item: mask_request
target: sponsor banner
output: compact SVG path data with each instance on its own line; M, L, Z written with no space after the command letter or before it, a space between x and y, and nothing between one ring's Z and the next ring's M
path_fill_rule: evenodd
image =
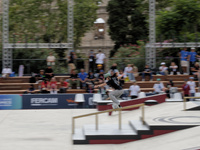
M84 94L85 102L86 103L76 103L75 100L75 94L36 94L32 94L28 95L23 95L23 109L54 109L71 108L94 108L94 106L92 102L93 94Z
M93 94L84 94L85 101L84 108L96 108L96 104L93 103Z
M17 95L13 94L14 95L0 95L0 109L21 109L22 107L22 97L21 95Z

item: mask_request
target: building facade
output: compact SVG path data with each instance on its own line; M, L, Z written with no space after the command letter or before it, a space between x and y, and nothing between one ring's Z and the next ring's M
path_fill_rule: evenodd
M111 39L108 33L108 31L109 27L107 23L108 17L108 13L106 10L109 0L101 0L103 1L99 4L99 8L97 12L97 19L94 23L94 28L87 32L83 38L82 39L81 45L78 47L77 52L81 53L84 55L88 56L90 50L94 50L95 53L99 52L98 51L98 50L102 50L102 51L106 56L108 58L111 51L114 45L114 43ZM88 67L88 61L85 61L85 68L87 71ZM109 64L108 65L108 60L107 58L106 65L106 70L108 70Z

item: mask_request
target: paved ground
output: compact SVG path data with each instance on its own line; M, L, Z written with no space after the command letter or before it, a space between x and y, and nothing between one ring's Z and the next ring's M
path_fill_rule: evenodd
M72 116L80 115L97 111L89 109L91 110L64 109L66 110L58 109L52 110L0 110L0 150L81 150L118 150L120 149L129 150L179 150L200 149L200 126L197 127L176 132L147 139L129 143L117 145L73 145L71 139L71 120ZM155 115L156 118L159 117L173 116L173 111L175 112L174 116L181 116L182 103L168 103L166 104L162 104L155 106L146 108L146 118L148 119L152 118L149 116ZM126 123L131 119L138 119L141 114L140 110L133 111L123 112L122 118L124 123ZM99 123L105 123L107 124L115 122L117 123L117 111L111 117L106 114L99 115ZM87 123L93 124L95 121L94 116L90 116L92 117L76 120L76 129ZM200 116L199 111L188 112L182 112L187 116ZM193 120L185 118L178 118L178 122L179 121L199 122L198 117ZM158 110L164 112L159 115ZM192 102L188 107L193 106ZM170 107L172 111L168 113Z

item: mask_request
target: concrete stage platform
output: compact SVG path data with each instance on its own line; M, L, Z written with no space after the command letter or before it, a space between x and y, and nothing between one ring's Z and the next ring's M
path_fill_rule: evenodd
M117 150L121 149L128 150L177 150L195 150L200 149L200 112L198 111L183 111L183 102L176 102L170 103L168 102L145 108L145 115L147 124L153 126L163 126L167 125L171 126L176 125L190 125L195 127L157 136L123 144L79 145L73 145L72 139L71 120L73 116L81 115L89 113L96 112L96 110L86 109L76 110L78 109L52 110L0 110L0 150L71 150L80 150L78 149L87 150ZM126 130L130 130L129 123L131 121L138 120L139 116L141 116L141 109L130 111L122 111L122 129L125 128ZM118 116L118 112L114 112L112 116L108 116L108 114L103 114L99 116L99 124L105 129L108 125L113 124L113 129L117 130ZM89 117L76 120L76 129L81 129L85 126L94 124L95 120L94 116ZM198 105L192 102L187 102L187 108L192 108Z

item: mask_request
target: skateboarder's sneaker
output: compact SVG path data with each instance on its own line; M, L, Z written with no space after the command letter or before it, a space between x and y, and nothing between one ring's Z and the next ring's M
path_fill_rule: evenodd
M112 108L115 109L119 108L120 107L116 104L112 104Z

